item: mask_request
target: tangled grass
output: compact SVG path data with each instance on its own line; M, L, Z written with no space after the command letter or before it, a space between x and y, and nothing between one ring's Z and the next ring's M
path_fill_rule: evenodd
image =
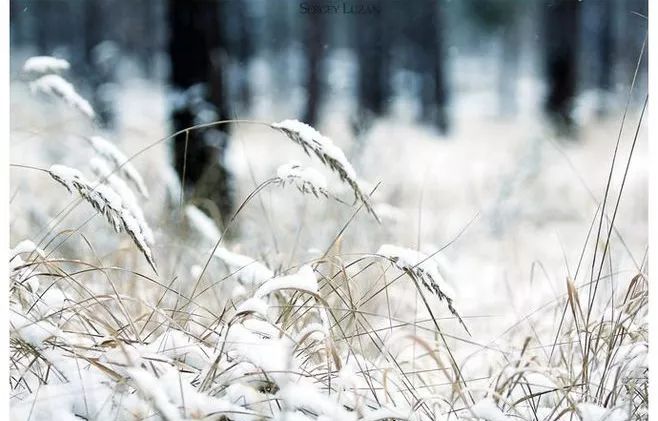
M81 170L58 166L42 171L82 199L75 200L55 194L40 198L67 205L48 224L44 232L30 239L16 238L10 256L10 380L12 417L18 420L73 419L340 420L541 420L580 419L584 421L647 419L648 395L647 337L648 279L645 262L639 263L632 277L614 276L616 287L607 295L601 285L614 275L596 269L612 265L609 250L615 220L600 210L589 233L583 249L594 248L589 280L581 272L567 275L563 290L534 313L518 319L499 339L505 347L481 341L477 334L463 329L476 319L456 311L460 304L439 249L431 254L389 245L359 253L344 252L344 232L368 221L355 218L362 207L378 220L352 166L341 150L310 126L288 121L270 125L313 154L355 194L356 207L337 201L349 213L345 221L331 221L336 234L324 251L312 251L306 258L288 259L256 249L252 258L242 250L240 238L227 239L214 220L190 204L171 202L154 205L160 214L142 212L142 203L160 199L157 183L142 179L137 165L108 140L92 142L92 149L78 151L92 166L99 179L90 181ZM267 184L295 183L301 193L330 197L325 179L294 164L251 191L230 220L234 224L257 199ZM92 215L74 228L61 228L82 201L92 205ZM92 238L86 234L96 214L104 216L115 233L100 225ZM396 310L412 297L423 304L402 318ZM99 255L96 244L108 241L113 252ZM131 240L125 247L116 244L124 230ZM124 178L140 191L139 201Z

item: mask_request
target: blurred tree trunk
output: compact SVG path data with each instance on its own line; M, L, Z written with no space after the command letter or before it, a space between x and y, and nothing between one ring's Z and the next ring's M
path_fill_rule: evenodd
M546 110L558 130L565 133L569 133L573 130L572 103L576 94L580 28L580 15L581 5L579 1L567 0L553 0L544 6L545 66L545 74L548 90L545 105Z
M322 65L325 37L325 20L321 14L310 14L306 23L305 33L306 35L305 44L307 65L306 74L307 78L306 83L306 91L307 95L306 108L304 115L304 120L307 124L314 125L317 123L319 109L322 97Z
M613 23L613 0L602 0L598 3L599 9L599 28L597 36L598 50L598 71L597 86L600 92L598 111L599 115L603 116L606 114L608 107L606 99L608 94L613 89L614 61L614 54Z
M389 74L390 70L389 49L391 48L390 29L386 27L393 3L389 1L381 1L381 15L365 15L353 20L354 24L354 33L356 40L356 51L358 63L358 89L357 93L358 109L358 117L354 124L357 134L369 128L374 117L383 115L386 111L387 103L390 93L390 79Z
M612 72L614 48L612 22L613 7L612 0L601 0L598 4L600 8L599 20L598 48L599 70L598 87L603 90L610 90L612 87Z
M291 17L298 10L288 10L298 6L286 1L280 2L270 1L266 3L266 19L260 18L264 28L262 35L265 46L264 50L264 54L271 63L271 73L272 83L269 94L276 98L290 91L295 87L296 83L294 73L291 69L290 52L295 40L292 35L294 22ZM260 95L264 94L261 90Z
M29 39L27 35L27 25L25 17L25 7L22 1L18 0L10 0L9 5L10 36L10 41L11 45L25 45Z
M629 84L634 74L639 56L647 34L648 24L648 0L627 0L615 2L616 8L614 12L619 25L617 51L617 58L619 66L619 82L625 86ZM636 88L639 92L646 90L648 79L647 65L648 51L648 43L644 51L643 63L638 72L636 83Z
M244 111L248 110L250 106L251 96L248 73L250 60L253 54L254 47L251 32L253 27L248 7L249 3L246 1L240 1L236 3L238 18L240 24L238 32L239 36L238 48L236 54L241 71L238 79L239 87L238 89L241 106Z
M226 58L222 33L222 2L207 0L170 0L168 13L170 30L169 49L171 64L171 83L176 91L171 118L174 130L179 131L201 123L229 119L223 80L223 68ZM185 191L191 192L196 199L209 199L216 207L224 223L230 216L233 206L229 174L225 166L225 153L228 142L228 125L222 125L212 128L187 131L175 137L174 144L175 168L183 183Z
M49 55L53 54L53 50L60 45L60 34L62 34L62 28L57 28L57 22L65 23L60 19L65 12L65 2L61 1L34 1L29 4L33 10L36 22L36 41L39 54L44 54Z
M445 57L443 41L444 9L444 2L430 2L428 6L430 17L430 26L429 31L430 37L428 45L431 50L433 77L432 81L434 97L431 109L430 119L434 123L441 133L447 133L449 126L447 112L447 102L448 96L447 85L445 79Z
M84 61L85 65L84 72L85 78L89 85L91 92L90 99L92 105L98 116L99 122L103 127L111 127L115 124L113 106L109 96L108 84L112 82L113 78L114 68L118 59L118 51L113 50L114 43L107 44L109 32L108 28L112 27L112 17L106 0L88 0L83 3L84 7L85 24L84 43Z
M504 116L511 116L516 114L517 110L517 84L519 68L519 60L521 45L521 38L517 20L513 14L510 21L500 28L501 41L501 45L498 92L499 102L500 114Z
M446 111L447 93L447 87L445 81L445 66L443 42L443 24L444 2L432 0L417 0L407 5L405 18L401 25L400 37L397 48L403 58L401 64L413 71L418 80L418 84L414 86L414 91L418 96L420 104L420 120L434 126L443 134L448 130L448 124Z

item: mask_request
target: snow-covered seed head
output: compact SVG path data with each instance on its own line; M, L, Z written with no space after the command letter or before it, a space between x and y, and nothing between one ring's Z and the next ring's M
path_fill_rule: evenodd
M95 119L95 113L89 102L77 93L73 85L62 77L56 74L46 74L31 82L30 83L30 88L33 93L39 93L60 98L70 106L78 110L91 119Z
M330 197L327 188L327 183L325 177L315 169L308 167L305 168L295 161L279 166L277 170L277 181L283 185L290 183L294 184L302 193L311 193L318 198L320 194L325 197Z
M23 71L26 73L38 74L55 73L67 70L70 68L69 62L63 59L47 56L35 56L27 59L23 67Z
M102 137L98 136L90 136L92 137L85 138L91 145L98 155L108 161L110 165L118 169L119 173L135 186L141 195L148 199L148 191L144 182L140 174L124 153L117 148L113 143Z
M342 150L337 146L327 137L321 134L311 126L296 120L285 120L278 123L274 123L269 126L274 129L278 130L285 134L289 139L301 146L305 153L310 156L312 152L324 164L337 173L341 180L348 184L354 193L355 199L362 203L370 214L372 214L379 223L379 219L373 209L366 194L361 189L357 180L356 172L345 156Z
M438 296L439 299L445 301L451 313L456 316L464 328L468 331L461 317L455 308L453 304L455 297L455 293L452 287L446 281L441 273L438 262L432 256L418 251L389 244L383 244L376 253L386 258L398 268L414 279L419 282L432 293Z
M142 217L134 215L134 204L124 202L124 198L109 186L101 183L88 181L81 172L76 169L60 165L52 165L48 171L52 178L64 186L70 192L77 191L80 196L106 218L116 232L126 231L145 257L150 266L157 272L150 248L148 239L152 239L152 234Z

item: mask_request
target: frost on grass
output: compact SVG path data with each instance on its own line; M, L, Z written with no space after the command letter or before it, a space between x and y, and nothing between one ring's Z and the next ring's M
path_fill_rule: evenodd
M125 205L123 197L107 185L89 182L81 172L75 169L61 165L52 165L48 171L52 178L60 183L72 194L75 190L82 198L107 219L116 232L126 232L144 256L151 267L157 271L147 239L152 236L150 229L139 220L131 210L131 204Z
M112 143L103 137L97 136L92 136L87 138L86 138L96 152L98 154L105 159L123 176L136 187L140 194L147 198L148 198L148 191L144 182L140 174L127 157Z
M324 136L312 127L297 120L285 120L278 123L271 124L271 127L281 131L290 139L301 146L305 152L310 156L312 151L318 159L339 175L340 179L349 185L353 192L356 199L364 205L369 213L371 213L379 222L379 219L374 211L366 194L364 194L358 182L355 170L345 156L342 150L331 141L328 137Z
M27 59L23 67L23 71L27 73L41 74L50 73L54 73L70 69L69 61L49 56L35 56Z
M78 110L91 119L95 118L95 114L89 102L79 95L71 83L60 76L55 74L48 74L38 78L30 83L30 88L33 93L39 93L60 98L70 106Z
M403 271L414 280L419 282L431 292L438 296L439 299L445 301L451 313L456 316L465 329L467 329L460 315L454 307L455 293L453 289L443 277L438 261L432 256L418 251L389 244L384 244L379 249L377 254L385 257L391 261L396 267Z

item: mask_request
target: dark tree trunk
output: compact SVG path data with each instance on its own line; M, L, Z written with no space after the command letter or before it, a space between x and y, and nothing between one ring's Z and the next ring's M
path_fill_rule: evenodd
M544 6L545 44L545 74L548 90L545 105L546 110L558 129L568 133L573 129L572 110L573 99L576 94L577 82L578 55L580 31L580 15L581 5L579 1L567 0L553 0Z
M113 127L115 118L111 101L104 89L108 83L112 83L118 52L109 51L110 44L101 45L110 39L108 30L112 25L111 20L112 16L106 0L88 0L83 3L85 16L84 53L84 78L88 82L91 93L90 98L93 107L97 114L99 122L103 127Z
M389 95L390 78L389 76L390 68L389 51L391 47L390 38L390 28L386 28L388 21L388 13L395 12L395 3L388 1L378 2L381 6L381 13L374 15L365 15L353 20L354 25L353 32L356 39L356 49L358 64L358 89L357 93L358 107L358 120L355 124L357 134L369 128L374 117L383 115L387 110L387 102Z
M10 33L10 45L25 45L27 40L26 34L26 28L25 15L24 11L25 7L22 1L18 0L10 0L9 7Z
M325 39L325 20L321 14L311 14L308 18L305 29L306 35L305 43L307 62L306 77L307 75L306 85L307 101L304 116L304 121L311 125L316 125L318 118L318 113L322 97L322 63Z
M60 20L65 12L65 3L62 1L32 1L29 5L33 10L36 22L36 42L39 53L48 55L53 54L53 50L57 47L61 45L61 40L59 34L62 33L61 28L57 28L55 22L61 21Z
M595 35L596 49L595 84L599 91L599 98L597 111L599 116L603 117L607 114L608 108L608 103L607 99L610 92L613 88L614 70L614 52L613 21L613 0L601 0L594 5L597 6L598 27Z
M444 10L444 2L438 2L438 4L433 3L428 7L431 18L430 22L432 26L430 30L430 53L433 65L433 76L432 80L433 92L433 103L430 109L430 119L434 123L441 133L446 133L449 128L447 109L448 93L445 78L445 58L443 42Z
M200 123L209 123L207 115L212 115L211 120L225 120L230 116L226 102L222 71L226 57L221 29L222 3L208 0L169 0L169 20L170 30L169 51L171 62L171 83L178 94L171 115L174 131L180 131ZM195 198L208 199L216 206L224 222L229 218L233 205L229 174L225 166L224 159L228 141L228 126L223 125L212 128L187 131L177 136L174 141L175 168L184 185L184 189L192 193Z
M447 91L445 80L445 72L442 36L444 1L426 0L417 0L407 4L405 9L406 13L397 47L403 58L400 64L410 69L417 75L419 82L417 94L420 100L420 120L436 127L442 134L448 130L448 123L446 113Z
M510 116L516 114L517 110L517 105L516 101L517 91L516 87L518 76L518 71L520 48L520 36L516 20L512 20L508 25L501 28L501 47L499 71L500 71L498 88L499 108L500 115L505 116Z
M603 90L610 90L612 87L613 62L614 46L612 22L613 12L613 5L612 0L601 0L598 4L601 10L599 16L600 17L598 39L598 54L599 64L598 87Z
M251 93L248 74L250 60L253 54L254 47L251 33L253 26L252 21L248 7L249 3L245 1L241 1L236 4L238 16L238 20L241 24L238 30L239 38L239 44L236 53L241 71L238 80L239 87L238 89L241 106L243 110L249 110L251 99Z

